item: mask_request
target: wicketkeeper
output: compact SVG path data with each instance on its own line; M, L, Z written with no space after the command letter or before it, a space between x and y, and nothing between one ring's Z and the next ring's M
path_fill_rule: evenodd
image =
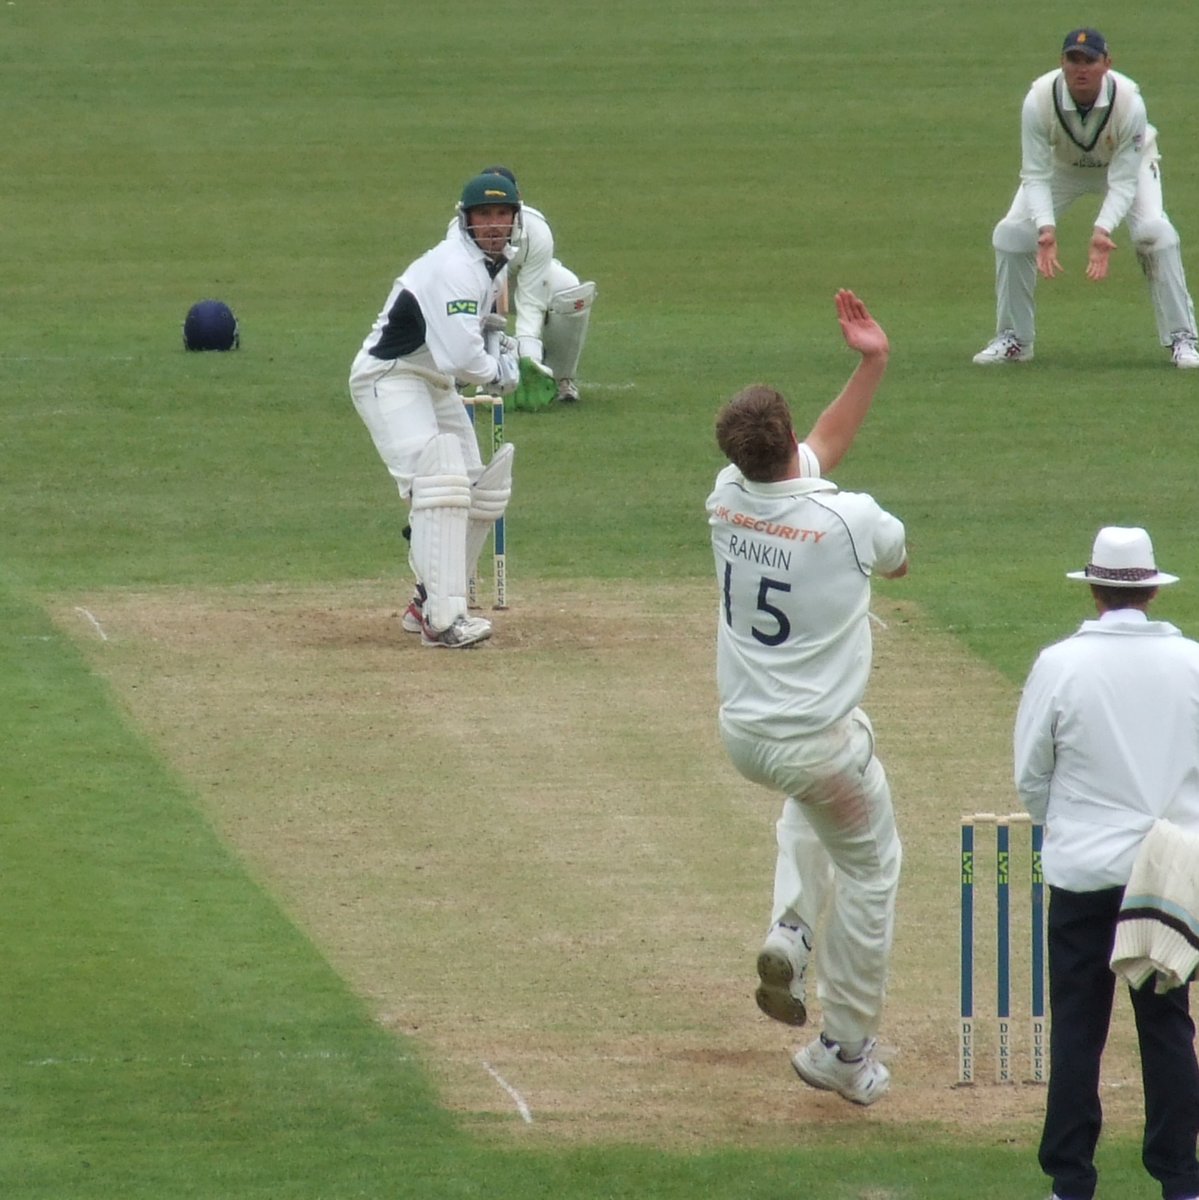
M514 250L509 263L510 301L515 315L514 332L525 367L523 381L514 398L513 407L535 409L553 402L573 403L580 399L577 382L579 364L588 331L591 308L598 289L593 281L583 282L554 256L554 236L546 217L538 210L522 203L520 224L514 236ZM514 173L504 165L485 167L485 173L501 175L518 187Z

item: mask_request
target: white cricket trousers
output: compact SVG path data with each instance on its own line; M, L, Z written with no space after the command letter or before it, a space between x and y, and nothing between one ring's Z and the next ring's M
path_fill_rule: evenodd
M787 793L776 829L778 847L771 925L783 917L798 916L815 932L819 968L817 987L827 1037L848 1044L874 1036L880 1027L886 988L902 854L886 773L874 753L874 735L869 719L861 709L854 709L846 718L817 735L783 741L764 739L722 724L722 737L733 764L747 779Z
M375 447L405 500L410 498L418 460L426 445L439 434L452 434L460 441L467 474L473 482L479 476L482 464L476 435L460 395L449 377L406 364L400 360L381 360L361 350L353 362L348 385L356 410L367 427Z
M1147 279L1160 344L1170 346L1173 333L1196 333L1194 306L1186 284L1178 233L1164 212L1159 153L1155 134L1147 140L1133 203L1125 220L1132 248ZM1022 184L1006 216L995 227L992 239L996 257L996 333L1013 330L1020 341L1030 346L1035 340L1035 308L1037 231ZM1106 170L1057 169L1050 184L1056 221L1081 196L1106 192ZM1085 260L1078 270L1085 270Z

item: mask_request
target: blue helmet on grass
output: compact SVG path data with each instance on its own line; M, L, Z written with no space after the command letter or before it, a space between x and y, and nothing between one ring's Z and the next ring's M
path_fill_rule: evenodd
M222 301L209 299L198 302L189 309L183 325L183 347L189 351L227 351L239 348L239 329L237 320L229 306Z

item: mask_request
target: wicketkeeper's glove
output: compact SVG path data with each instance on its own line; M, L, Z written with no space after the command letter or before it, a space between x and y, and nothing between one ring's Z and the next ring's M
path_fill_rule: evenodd
M522 356L519 361L520 381L509 402L514 409L522 411L538 411L547 407L553 402L556 392L556 385L551 371L533 358Z

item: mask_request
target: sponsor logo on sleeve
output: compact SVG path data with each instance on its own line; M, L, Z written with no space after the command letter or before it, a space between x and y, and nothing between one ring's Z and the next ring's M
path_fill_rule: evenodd
M448 316L463 315L474 316L478 316L478 302L474 300L461 299L447 301L446 311Z

